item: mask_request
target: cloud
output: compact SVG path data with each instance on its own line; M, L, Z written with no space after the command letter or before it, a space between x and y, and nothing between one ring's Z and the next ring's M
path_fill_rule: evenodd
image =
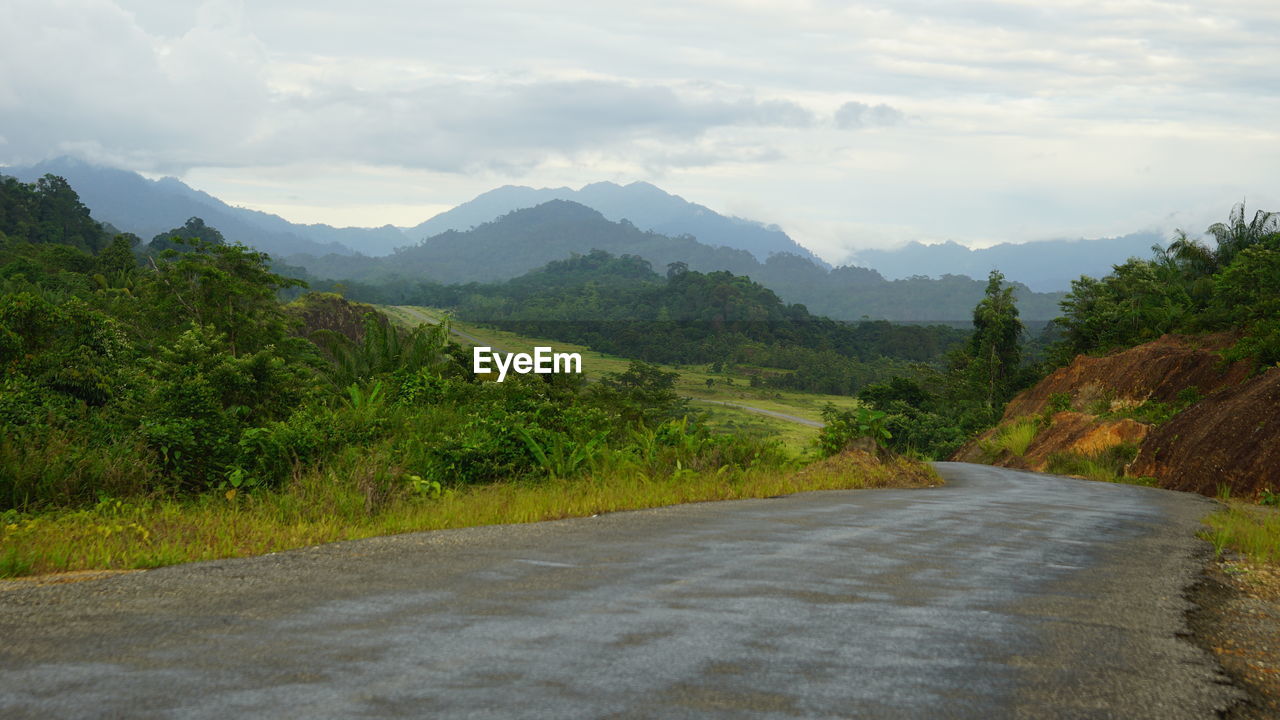
M884 104L878 104L874 106L855 101L845 103L838 108L834 117L836 126L842 129L858 129L870 127L878 127L898 125L905 122L905 115L899 110Z
M502 183L579 185L596 180L662 179L662 185L702 201L762 198L814 223L853 223L909 238L1025 237L1043 232L1125 232L1136 215L1255 195L1273 183L1280 145L1274 119L1280 111L1280 6L1272 0L1223 0L1212 5L1160 0L1093 4L1069 0L859 0L806 0L801 11L783 0L658 0L637 4L499 0L425 4L408 0L372 0L358 8L338 0L178 3L167 0L5 0L0 12L0 163L24 163L64 153L143 171L223 178L249 204L268 175L280 194L307 194L293 206L324 206L332 197L376 205L408 175L424 202L455 202ZM1009 189L1032 192L1065 210L1045 216ZM939 206L935 213L910 212L923 187ZM357 187L371 175L386 179L363 196Z
M565 79L552 72L415 73L404 65L341 63L325 57L299 57L283 68L246 24L243 11L235 2L205 2L184 34L172 37L149 34L129 12L103 0L54 5L20 0L0 14L0 67L19 68L32 56L46 59L38 75L0 70L0 126L13 129L1 161L27 162L66 152L94 161L174 174L202 165L239 166L325 161L385 164L458 172L484 168L528 169L550 159L583 153L630 154L642 145L658 148L658 156L679 157L710 130L721 128L802 128L814 125L814 114L794 101L729 86L687 81L650 82L600 75Z

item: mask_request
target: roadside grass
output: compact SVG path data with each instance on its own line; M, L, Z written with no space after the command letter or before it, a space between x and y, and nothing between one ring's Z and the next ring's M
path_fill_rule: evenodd
M1050 473L1080 477L1096 481L1153 486L1157 483L1153 478L1126 476L1125 467L1135 459L1139 447L1133 443L1121 443L1096 454L1086 454L1070 452L1053 453L1049 456L1046 470Z
M1026 417L1000 427L998 431L991 437L978 443L986 462L991 462L997 459L1005 451L1017 457L1023 457L1035 437L1039 428L1035 417Z
M823 407L830 404L844 411L861 405L854 397L751 387L751 371L760 369L741 365L733 371L710 372L705 365L660 365L663 369L680 374L674 389L681 395L695 399L738 403L820 422ZM450 321L454 328L508 351L531 352L535 346L551 346L562 352L576 352L582 355L584 373L589 377L626 371L632 360L598 352L577 344L526 336L460 321L455 318ZM807 452L817 438L818 429L729 406L716 406L695 402L692 407L700 411L707 410L712 427L724 429L733 425L775 430L773 437L779 437L792 452ZM409 325L417 325L420 321L415 313L438 319L446 315L442 310L415 306L382 306L383 310L396 320Z
M403 488L372 503L370 489L350 468L302 474L284 490L247 494L207 495L184 501L164 499L126 501L106 499L89 509L28 515L6 514L0 527L0 578L65 571L151 568L193 561L258 555L329 542L416 531L534 522L696 502L769 497L809 491L879 487L921 487L941 483L935 472L926 465L897 457L883 463L848 453L800 468L793 462L781 467L741 470L724 466L714 471L679 470L667 477L653 477L641 471L623 469L572 479L550 479L471 486L419 494Z
M1219 557L1225 550L1231 550L1242 554L1253 562L1267 564L1280 563L1280 511L1273 508L1260 506L1238 501L1229 501L1225 508L1211 514L1203 520L1207 527L1200 535L1210 541Z

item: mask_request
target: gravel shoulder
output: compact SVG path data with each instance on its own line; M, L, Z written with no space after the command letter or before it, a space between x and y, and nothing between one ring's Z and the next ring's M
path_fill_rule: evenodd
M1195 643L1213 655L1236 686L1244 690L1248 697L1231 708L1224 716L1229 720L1260 720L1280 717L1280 567L1252 563L1241 557L1229 555L1207 564L1203 577L1188 593L1195 606L1187 615Z

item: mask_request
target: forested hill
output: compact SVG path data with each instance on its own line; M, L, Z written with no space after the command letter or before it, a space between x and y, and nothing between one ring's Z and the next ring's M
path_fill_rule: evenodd
M576 191L569 188L534 188L518 186L505 186L484 193L405 232L418 240L451 230L466 230L518 209L532 207L556 199L574 201L598 211L608 219L616 221L627 219L641 228L668 235L693 235L700 243L714 247L721 246L750 251L755 258L763 261L775 253L789 253L803 257L825 267L825 263L810 251L797 243L778 227L739 218L725 216L645 182L634 182L624 186L609 182L600 182L587 185Z
M761 262L747 251L704 245L688 234L674 237L640 229L628 222L610 222L599 212L573 202L554 200L532 208L518 210L467 231L448 231L385 258L316 257L292 256L289 261L305 266L313 276L369 282L424 279L440 283L492 282L515 277L574 253L583 254L598 249L614 254L636 254L661 270L673 263L684 263L689 269L704 272L724 271L749 277L774 291L786 302L803 304L816 313L843 320L876 319L925 322L969 322L971 309L983 296L985 283L966 277L950 275L937 279L920 277L889 281L870 269L845 266L830 271L796 255L778 253ZM1042 321L1056 317L1062 293L1034 293L1021 284L1014 287L1025 320Z
M456 285L420 283L392 298L385 295L392 287L351 285L347 294L360 300L428 305L453 309L463 318L534 336L588 345L596 350L655 362L737 364L782 369L787 373L762 372L755 380L769 386L849 394L863 385L907 371L908 363L941 363L947 351L964 342L970 333L946 326L895 325L885 321L840 322L811 314L803 305L785 303L769 289L745 277L722 271L703 273L676 264L659 276L645 259L631 255L617 257L599 250L551 263L537 271L503 283Z
M98 166L68 158L58 158L27 167L0 168L0 173L31 184L48 174L63 178L74 188L81 201L93 211L94 218L146 239L184 223L188 218L198 217L219 230L232 242L239 242L279 258L296 253L351 255L356 249L366 253L385 252L409 242L398 228L387 226L380 228L335 228L325 225L298 225L272 214L230 205L214 196L194 189L172 177L150 180L134 172Z

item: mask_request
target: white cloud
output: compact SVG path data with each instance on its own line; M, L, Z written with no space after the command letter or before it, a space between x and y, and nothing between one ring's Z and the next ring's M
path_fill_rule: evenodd
M1259 0L1205 4L1141 0L1086 5L1070 0L892 0L792 3L763 0L656 1L624 7L557 0L534 5L498 0L429 5L403 0L352 4L335 0L179 3L168 0L9 0L0 10L0 163L20 163L65 153L136 169L205 178L252 205L254 192L303 221L323 208L346 207L352 224L383 224L379 215L456 202L500 183L580 185L595 180L651 180L696 202L760 207L759 220L794 224L833 255L859 243L952 238L979 241L1132 229L1129 225L1249 194L1251 199L1275 184L1278 143L1280 5ZM384 197L401 179L428 198ZM368 193L342 182L354 166ZM841 131L892 126L881 133Z
M849 101L840 106L836 111L834 117L836 126L842 129L854 129L897 125L905 122L905 115L899 110L882 103L873 106L856 101Z

